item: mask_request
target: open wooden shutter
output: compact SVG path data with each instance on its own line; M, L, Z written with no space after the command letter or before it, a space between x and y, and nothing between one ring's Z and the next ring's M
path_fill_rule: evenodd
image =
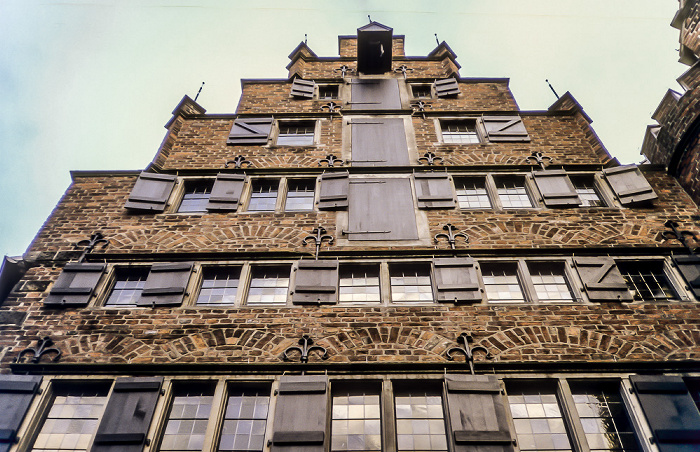
M97 432L91 452L141 452L146 442L146 437L159 395L163 377L124 377L117 379Z
M636 165L628 165L603 170L604 175L622 205L631 205L651 201L658 197L646 179Z
M342 172L333 172L323 173L320 178L319 198L318 207L319 210L339 210L347 208L348 204L349 178L349 173L346 171Z
M0 416L0 452L8 452L14 443L18 431L35 394L37 393L40 384L42 380L42 376L8 375L0 375Z
M291 95L295 97L308 98L313 98L315 85L315 82L311 80L304 80L299 78L295 78L292 84L291 91Z
M353 119L351 123L352 132L351 137L352 159L352 166L372 167L381 166L409 166L408 150L403 119L397 118L382 118L378 117L369 119Z
M673 256L673 261L674 263L696 297L700 299L700 256Z
M609 301L626 302L633 301L633 297L614 260L609 257L575 257L574 261L578 272L584 285L584 288L588 296L591 301Z
M248 118L244 119L236 119L229 134L227 144L232 145L263 145L267 144L267 140L272 127L273 118Z
M57 307L62 306L71 307L86 306L94 292L96 286L105 268L105 264L81 263L67 263L59 276L49 294L44 301L44 305L48 307Z
M543 199L544 204L548 207L569 207L581 205L581 201L566 171L562 170L546 170L533 173L534 179Z
M444 259L434 259L434 271L436 283L437 295L437 301L442 302L474 302L482 300L482 294L479 283L477 272L472 258L444 258Z
M271 452L324 452L328 398L327 396L328 378L324 375L312 375L300 376L282 375L280 379L273 429Z
M342 231L351 240L413 240L418 239L416 218L413 204L411 188L409 179L383 178L385 179L366 178L368 179L351 179L350 184L348 222L348 230Z
M442 172L438 173L413 173L418 207L422 209L429 209L438 208L443 209L455 207L455 197L453 193L451 178L447 173Z
M338 261L334 260L299 260L296 273L295 286L292 292L292 300L293 304L325 304L337 302L338 268Z
M207 209L211 211L235 211L238 207L245 183L246 176L243 174L227 174L219 173L217 177L212 189L207 205Z
M193 264L189 262L184 263L164 264L154 264L151 268L143 289L141 296L137 304L139 306L169 306L181 304L186 290Z
M446 375L447 404L449 419L455 452L504 452L513 450L513 445L500 386L496 377L489 375Z
M125 205L125 207L129 209L151 211L158 211L162 212L165 208L168 199L175 185L176 176L171 175L142 172L139 176L135 184Z
M434 84L437 96L441 98L443 97L456 96L460 94L459 84L455 78L445 78L447 79L436 80Z
M520 116L484 116L482 120L490 142L529 142L530 138L525 128Z
M353 79L351 83L351 108L354 110L394 110L401 109L401 104L397 79Z
M660 452L694 452L700 450L700 413L682 378L675 376L648 376L634 375L630 377L652 431Z

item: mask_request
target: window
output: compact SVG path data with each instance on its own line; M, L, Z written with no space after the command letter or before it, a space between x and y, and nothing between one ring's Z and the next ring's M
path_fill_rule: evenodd
M204 267L202 271L203 274L200 292L197 301L197 305L213 306L232 305L235 303L237 293L239 285L240 267Z
M483 177L479 178L456 178L455 182L457 198L459 207L465 209L490 209L492 206L486 187L486 179Z
M481 143L476 129L476 120L440 120L443 142L449 144L470 144Z
M346 265L340 267L339 298L339 302L360 303L373 303L380 302L379 265L369 266L364 266Z
M319 85L319 99L324 100L331 100L338 99L339 95L339 85Z
M538 388L518 388L508 391L508 399L520 451L535 451L539 452L558 451L572 451L566 427L557 399L554 389L543 388L541 384L537 384Z
M214 386L210 383L189 383L175 384L172 404L159 450L164 452L201 451L204 444L208 421L212 413Z
M264 442L269 403L269 390L238 390L230 389L223 422L220 442L218 450L227 452L240 451L262 451L264 447Z
M504 209L513 208L531 208L533 205L525 186L525 182L523 177L496 177L494 178L496 185L498 197Z
M564 263L529 263L528 266L532 283L533 283L538 301L543 302L571 302L575 301L565 275Z
M125 307L132 307L136 306L145 285L149 272L149 268L145 267L137 268L117 268L115 272L114 283L111 293L105 303L105 306Z
M411 87L412 93L414 98L432 98L432 88L430 84L412 84Z
M606 205L601 198L596 188L595 183L592 177L584 176L572 176L571 180L578 195L581 201L581 207L602 207Z
M312 211L314 206L315 183L315 179L290 179L288 182L288 186L287 195L285 203L285 211Z
M441 393L436 391L413 391L409 392L397 392L395 399L396 417L397 447L399 451L447 451L447 442Z
M380 398L378 392L370 391L346 391L335 391L332 400L331 451L378 451L382 450L380 407Z
M250 199L248 207L248 212L274 212L276 208L277 198L279 186L279 180L275 179L254 179L252 183Z
M482 265L482 275L487 299L489 303L516 302L525 302L518 276L516 263L489 263Z
M184 194L177 212L185 212L189 213L202 212L206 212L209 199L214 184L214 180L202 180L198 181L186 181L185 184Z
M290 278L290 266L257 266L252 269L252 274L246 303L251 306L262 305L286 305Z
M281 122L279 126L279 132L277 140L277 145L296 146L310 146L314 144L314 137L315 121L300 121L298 122Z
M432 285L430 275L430 268L427 266L420 266L400 264L390 265L390 276L391 296L393 302L429 302L433 301Z
M659 261L655 262L630 262L620 261L617 265L629 289L633 291L636 300L651 301L665 301L674 300L678 298L664 270L663 262Z
M83 382L72 385L55 383L53 402L38 434L31 450L35 452L82 451L89 450L107 401L108 385Z

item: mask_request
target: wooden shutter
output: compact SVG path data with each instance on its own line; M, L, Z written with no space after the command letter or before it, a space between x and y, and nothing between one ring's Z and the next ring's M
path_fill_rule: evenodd
M630 377L652 431L660 452L688 452L700 450L700 413L682 378L675 376L648 376L634 375Z
M521 117L517 116L484 116L482 120L490 142L529 142L530 138L523 124Z
M658 197L644 176L635 164L602 170L604 175L622 205L631 205L651 201Z
M410 183L409 179L397 179L391 178L379 179L370 178L366 179L351 179L350 183L348 223L348 230L344 231L349 240L413 240L418 239L416 218L413 203Z
M178 305L182 302L190 275L193 263L189 262L184 263L164 264L154 264L151 269L144 286L141 297L137 303L138 306L159 306Z
M236 119L229 134L227 144L232 145L263 145L267 144L267 140L272 127L273 118L248 118L246 119Z
M504 452L513 450L511 435L509 429L500 385L496 377L489 375L484 376L458 375L446 375L447 404L449 421L455 452Z
M443 97L456 96L460 94L459 84L455 78L445 78L447 79L436 80L434 84L437 96L442 98Z
M308 304L337 303L338 267L338 261L334 260L299 260L296 273L295 286L292 292L292 302L295 304Z
M141 452L146 442L146 437L159 395L163 379L159 377L124 377L117 379L97 432L91 452Z
M315 85L315 82L311 80L304 80L299 78L295 78L292 84L291 91L291 95L295 97L308 98L313 98Z
M398 79L353 79L351 83L351 108L354 110L397 110L402 108L400 99L398 83Z
M319 210L339 210L347 208L348 204L349 178L349 174L346 170L345 172L335 172L323 173L320 178L319 200L318 205Z
M151 211L158 211L162 212L165 208L168 199L175 185L176 176L171 175L142 172L139 176L124 207L129 209Z
M628 302L633 300L633 296L630 292L627 285L613 259L609 257L575 257L574 261L578 272L584 285L584 288L588 296L591 301L609 301Z
M351 123L351 130L352 166L370 167L383 166L409 166L408 150L403 119L397 118L383 118L377 117L369 119L353 119Z
M444 259L434 259L434 271L436 283L437 295L437 301L442 302L474 302L482 300L482 294L479 283L477 272L472 258L444 258Z
M547 170L543 171L538 171L533 173L534 179L541 194L544 204L548 207L568 207L581 205L581 201L566 171L562 170Z
M8 452L14 443L18 431L35 394L37 393L40 384L42 380L42 376L8 375L0 375L0 411L3 415L0 415L0 452Z
M271 452L324 452L328 396L327 398L328 378L324 375L291 376L283 375L280 379L273 429Z
M207 209L211 211L235 211L238 207L245 183L246 176L243 174L225 174L218 174L212 189L207 205Z
M673 256L673 261L676 266L683 277L688 284L690 289L696 297L700 299L700 256Z
M44 305L48 307L69 306L86 306L94 292L96 286L105 268L105 264L79 263L67 263L59 276L49 294L44 301Z
M448 173L413 173L417 203L419 208L426 209L438 208L442 209L455 207L455 197L453 193L452 183Z

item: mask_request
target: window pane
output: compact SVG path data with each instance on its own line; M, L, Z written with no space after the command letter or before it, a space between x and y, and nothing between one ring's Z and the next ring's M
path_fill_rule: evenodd
M604 206L603 202L595 188L595 185L592 177L572 177L571 180L582 203L580 207L597 207Z
M169 416L165 429L160 449L162 451L174 452L185 451L201 451L204 443L208 421L211 416L214 389L213 385L192 385L176 387Z
M261 451L264 447L264 441L269 402L269 390L249 390L241 391L230 391L226 408L219 447L218 451Z
M459 207L466 209L488 209L492 207L487 191L485 178L461 178L455 180L455 184Z
M293 179L289 181L287 196L285 204L285 211L312 211L314 204L315 179Z
M476 129L476 120L458 120L456 121L441 121L441 128L444 143L470 144L479 143L480 141Z
M503 208L529 208L533 207L532 203L528 195L523 178L521 177L510 177L506 178L498 178L495 180L498 194L500 200Z
M573 302L574 300L572 293L567 281L564 270L564 263L529 263L528 266L530 270L531 278L536 291L537 297L540 302Z
M377 393L362 391L336 392L333 397L331 435L331 451L381 451L381 426L379 397Z
M319 99L326 99L324 100L337 99L338 97L339 89L338 85L319 85Z
M487 299L489 303L508 302L523 302L525 301L517 273L517 265L514 263L492 263L482 265L482 274L484 282Z
M428 302L433 301L432 285L430 275L430 268L426 266L408 266L399 264L390 266L390 279L392 302Z
M635 292L635 299L649 301L660 301L673 300L677 299L676 295L664 271L662 262L618 262L618 267L629 288Z
M275 211L279 182L278 180L272 180L258 179L253 181L248 211L256 212Z
M571 451L571 447L565 424L554 391L533 389L517 390L508 389L508 397L515 428L518 444L521 451L553 452L558 451Z
M447 445L442 400L439 392L412 391L408 393L398 392L395 398L398 451L447 451Z
M81 384L77 387L68 389L56 389L55 397L48 414L34 443L32 451L36 452L87 451L90 447L92 439L97 430L107 399L108 388Z
M369 266L354 266L349 265L340 267L339 302L375 303L380 301L379 270L379 265Z
M197 305L233 305L235 302L237 291L239 285L240 267L226 267L222 268L206 267L203 270L202 286L197 301Z
M285 305L287 300L287 296L289 284L290 266L279 267L267 266L261 266L253 268L246 305Z
M199 181L187 182L185 185L185 193L177 212L206 212L206 209L214 182L212 179L208 181Z
M412 92L414 98L430 98L432 89L431 90L431 85L411 85Z
M315 123L312 121L290 123L286 122L280 123L280 128L277 143L279 145L294 145L305 146L314 144L314 133Z
M120 268L116 270L114 286L110 295L105 304L107 306L135 306L139 299L143 290L149 272L149 268Z

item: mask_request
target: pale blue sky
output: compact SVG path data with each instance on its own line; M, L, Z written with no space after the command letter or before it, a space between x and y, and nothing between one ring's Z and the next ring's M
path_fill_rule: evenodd
M70 182L69 170L142 169L151 161L162 139L170 113L185 93L194 97L202 81L207 82L198 102L210 113L233 113L239 99L241 78L285 78L288 53L308 34L308 45L320 56L337 56L337 34L352 34L367 21L367 14L406 36L406 54L424 56L436 46L434 32L457 53L463 77L510 77L514 94L522 110L544 110L556 100L544 81L548 77L560 94L570 90L594 121L593 126L611 153L623 162L640 162L639 150L649 118L668 88L679 89L674 80L687 68L677 63L678 31L668 26L679 4L673 0L295 0L62 0L0 0L0 255L21 255Z

